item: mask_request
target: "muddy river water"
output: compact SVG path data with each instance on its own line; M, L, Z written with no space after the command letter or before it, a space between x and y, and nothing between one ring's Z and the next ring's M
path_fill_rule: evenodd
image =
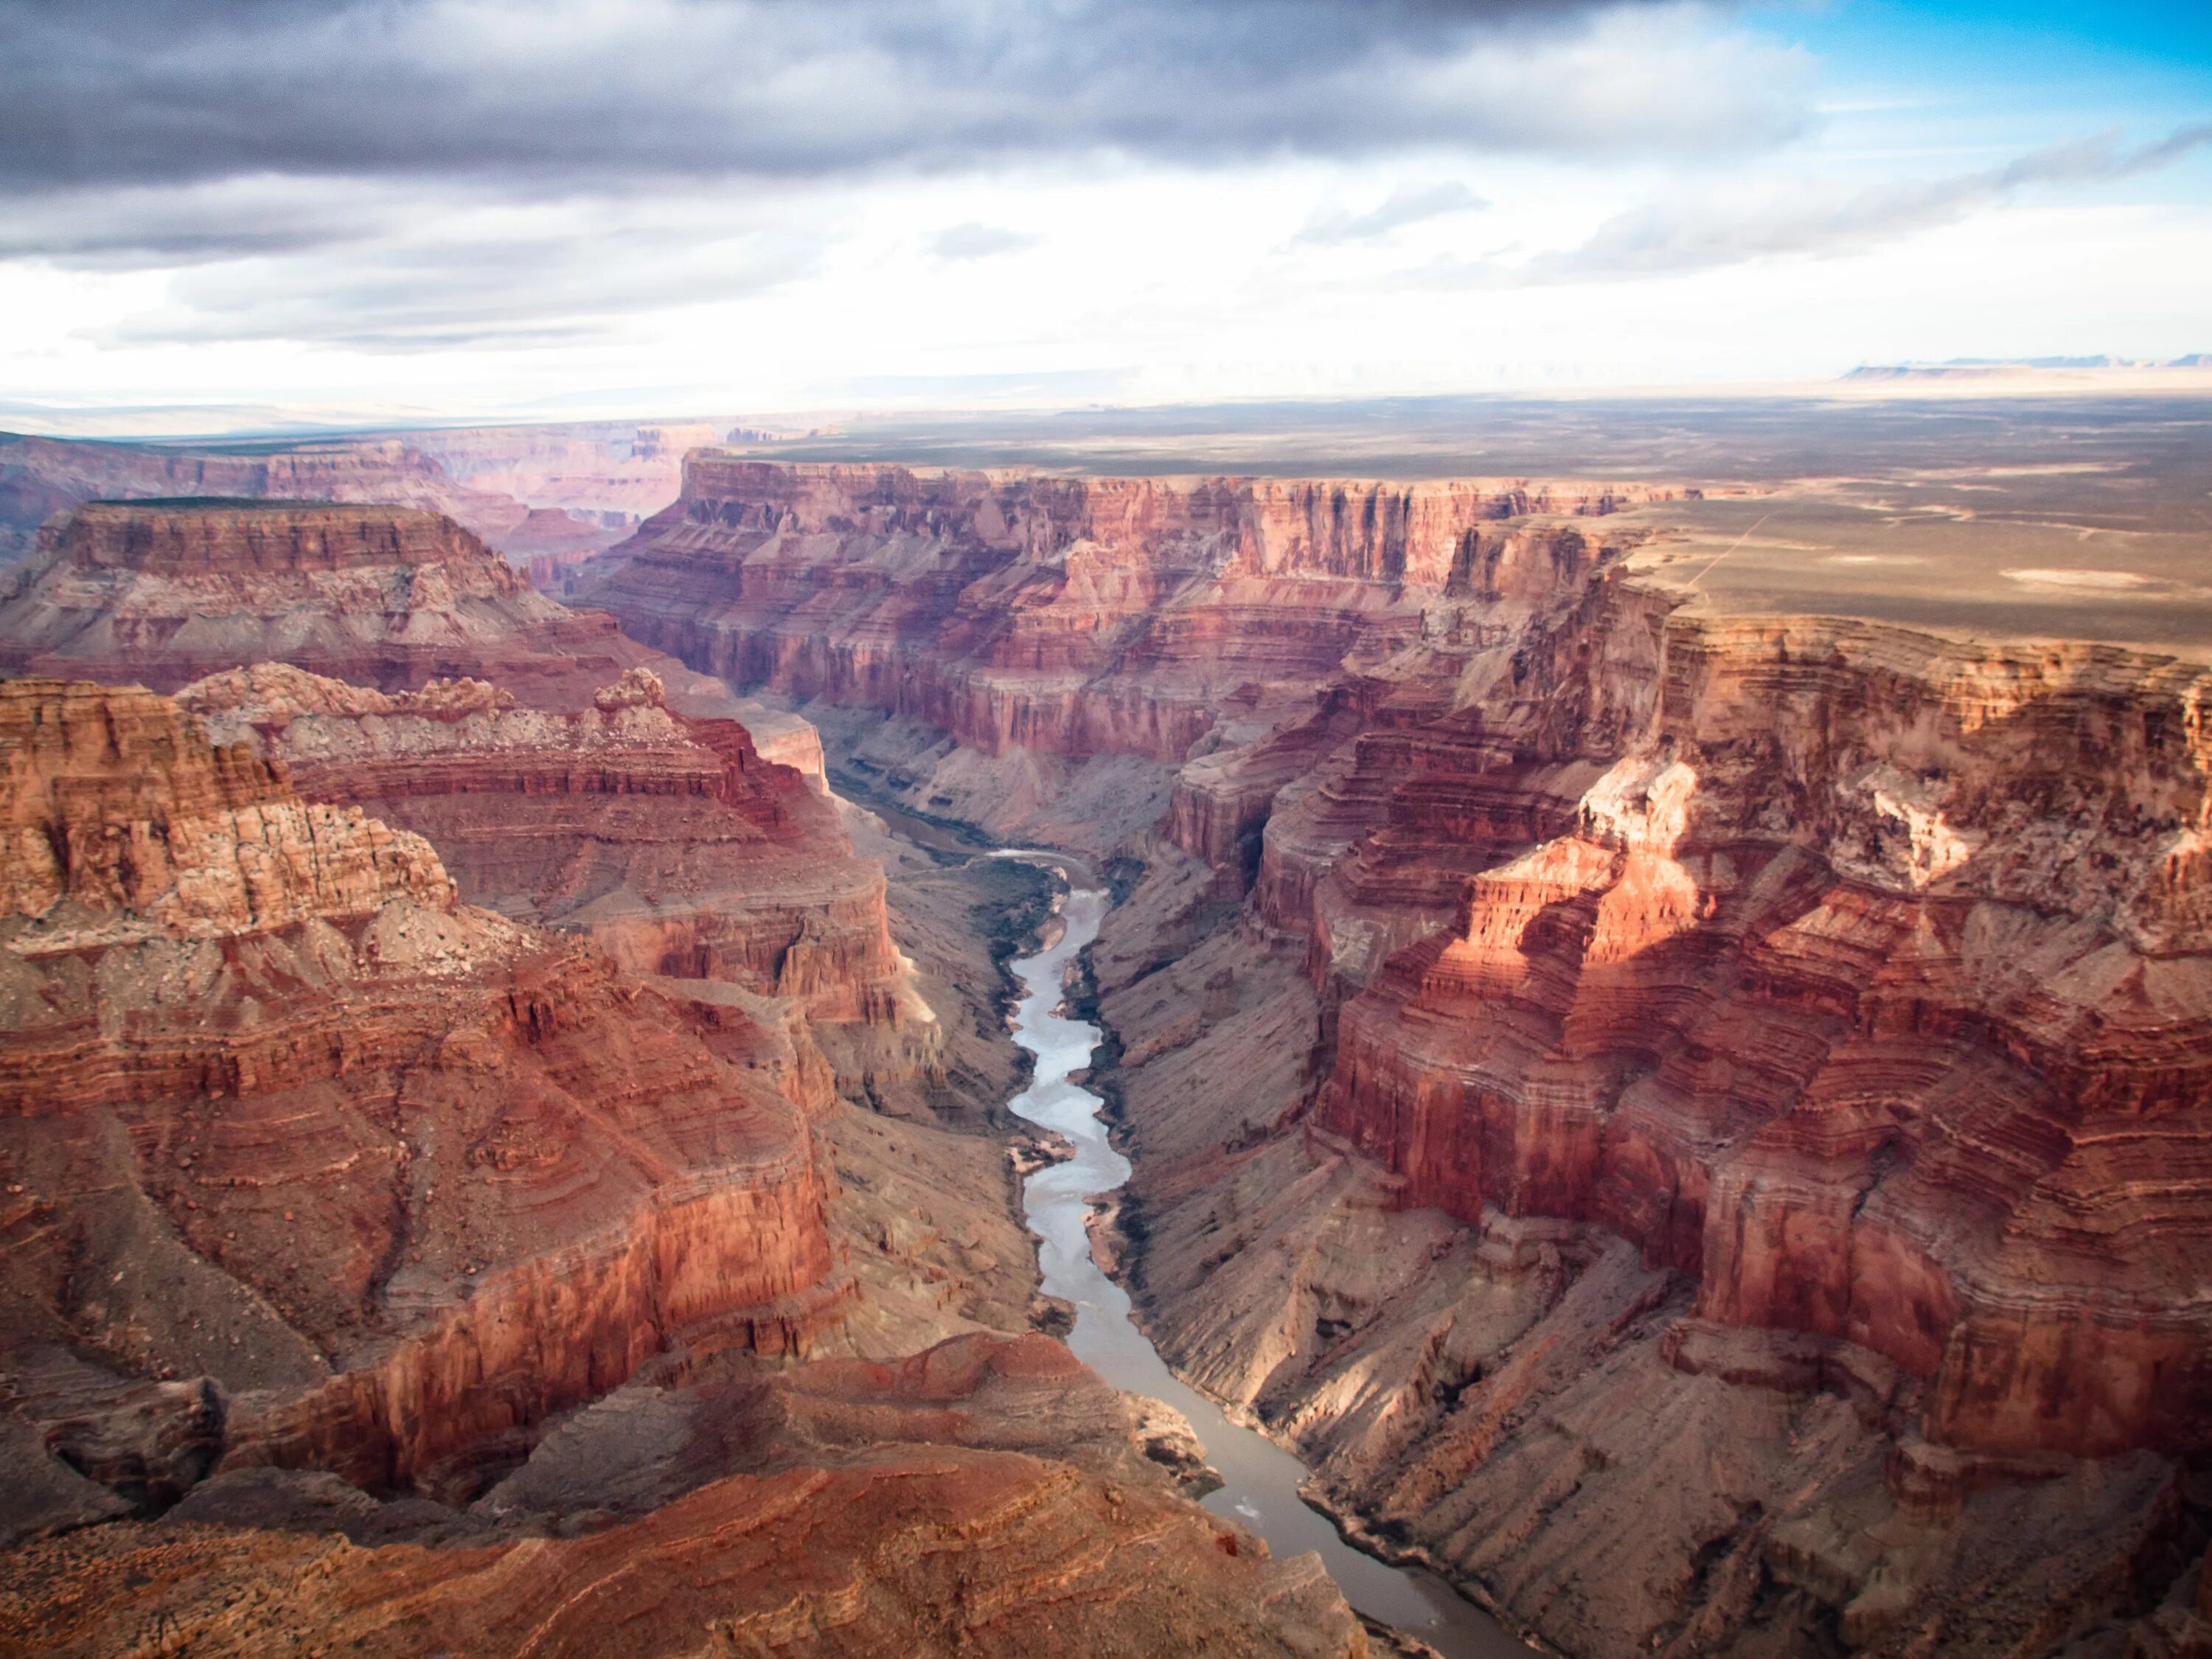
M1076 1150L1075 1157L1031 1176L1026 1184L1026 1216L1039 1241L1044 1291L1073 1303L1078 1312L1069 1343L1079 1357L1119 1389L1164 1401L1185 1414L1226 1485L1203 1500L1206 1508L1260 1533L1278 1558L1315 1550L1356 1609L1426 1642L1449 1659L1525 1659L1530 1650L1432 1573L1391 1565L1346 1545L1327 1517L1302 1502L1297 1489L1307 1470L1297 1458L1256 1432L1231 1423L1214 1402L1176 1378L1130 1316L1130 1299L1093 1261L1085 1228L1088 1199L1121 1187L1132 1166L1110 1144L1098 1115L1102 1097L1069 1081L1069 1074L1089 1065L1100 1029L1059 1012L1070 967L1096 936L1109 903L1105 892L1079 886L1067 894L1060 916L1062 931L1047 949L1012 963L1022 991L1014 1021L1014 1036L1035 1058L1034 1080L1009 1103L1016 1115L1061 1134Z

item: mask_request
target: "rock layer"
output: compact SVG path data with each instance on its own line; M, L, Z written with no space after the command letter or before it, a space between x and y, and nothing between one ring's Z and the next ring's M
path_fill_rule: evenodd
M10 1061L0 1093L6 1249L0 1267L11 1395L40 1422L67 1422L128 1378L205 1377L225 1455L337 1468L374 1485L462 1480L488 1447L613 1385L684 1329L779 1352L804 1345L843 1295L823 1220L824 1189L806 1120L828 1103L783 1034L624 981L601 952L463 904L429 844L349 808L302 803L277 766L237 745L217 749L170 702L139 690L21 678L0 685L0 751L6 758L0 999Z
M605 548L635 526L636 510L605 522L606 492L590 486L553 491L519 454L524 441L495 432L410 434L410 438L356 438L240 449L80 441L0 433L0 561L33 547L40 526L57 514L93 501L206 497L371 502L444 513L517 562L564 563ZM503 449L514 463L502 470L461 461L459 452L471 451L471 462ZM675 495L674 467L669 465L664 483L642 511L657 509Z
M1172 774L1158 830L1103 830L1097 852L1135 851L1148 866L1093 955L1136 1175L1123 1216L1148 1317L1177 1367L1301 1443L1329 1497L1472 1578L1575 1652L1792 1650L1838 1641L1883 1651L2052 1652L2094 1627L2154 1651L2188 1625L2186 1563L2204 1514L2172 1460L2202 1455L2212 1413L2212 1338L2198 1288L2212 1267L2212 981L2203 892L2208 775L2203 671L2109 647L1978 645L1833 618L1735 621L1626 577L1597 491L916 476L890 468L775 467L707 454L688 469L685 501L599 563L587 589L654 641L738 680L889 714L900 738L831 730L915 805L961 811L1008 781L1081 793L1118 757Z
M1638 494L1618 486L1466 481L1407 486L1241 479L1153 480L1012 477L851 465L779 465L703 451L687 458L683 498L590 568L579 594L613 611L632 635L733 682L920 718L988 755L1016 749L1071 757L1124 752L1178 763L1203 739L1255 736L1304 707L1351 662L1386 658L1423 637L1423 592L1474 592L1503 600L1544 591L1597 552L1583 537L1513 526L1529 514L1596 518Z
M1830 618L1741 623L1685 612L1603 572L1489 662L1407 667L1389 697L1401 709L1450 686L1429 718L1352 726L1340 706L1210 770L1255 772L1299 747L1322 759L1268 800L1256 887L1233 931L1207 920L1217 875L1163 844L1097 958L1137 1174L1131 1206L1148 1316L1177 1367L1298 1441L1330 1498L1471 1578L1575 1653L1808 1651L1832 1639L1875 1652L2054 1653L2078 1631L2123 1646L2203 1639L2186 1608L2134 1626L2167 1588L2181 1595L2203 1513L2175 1461L2203 1451L2212 1342L2197 1287L2212 1267L2212 991L2199 867L2209 785L2202 669L2104 647L1991 647Z
M1395 956L1342 1012L1335 1066L1316 1121L1404 1177L1406 1200L1477 1220L1485 1210L1597 1221L1701 1284L1701 1317L1848 1340L1928 1382L1930 1438L1995 1453L2200 1449L2212 1422L2212 1334L2196 1289L2212 1265L2212 969L2202 888L2209 773L2202 715L2212 675L2101 647L1991 652L1849 623L1678 624L1661 635L1660 692L1604 773L1540 816L1574 825L1472 878L1456 925ZM1519 752L1486 791L1540 793L1605 755Z
M58 518L40 532L39 549L0 601L0 667L10 672L66 674L170 691L205 675L263 660L284 660L320 673L387 690L416 689L437 678L493 674L533 704L579 708L626 667L654 663L603 614L570 611L532 592L522 574L450 519L412 507L283 501L196 500L85 505Z
M291 1652L304 1640L399 1656L450 1651L676 1654L711 1650L830 1656L1228 1653L1304 1659L1359 1659L1370 1650L1359 1626L1311 1556L1275 1563L1257 1540L1176 1496L1167 1468L1139 1451L1138 1413L1051 1340L956 1340L893 1367L830 1361L758 1383L623 1391L564 1425L520 1470L466 1513L386 1505L298 1480L217 1479L161 1524L109 1527L0 1559L0 1629L37 1632L40 1652L101 1654L151 1626L181 1644L249 1654ZM1184 1449L1154 1434L1152 1443L1172 1459ZM30 1651L2 1635L0 1651Z
M538 921L587 930L625 969L681 979L726 979L763 994L793 998L814 1021L900 1029L926 1050L932 1015L913 990L888 932L881 867L854 856L831 803L794 770L764 760L737 720L688 719L670 711L658 675L633 668L573 714L521 708L507 691L481 680L434 681L422 690L387 695L276 664L264 664L194 682L179 697L217 734L283 762L303 796L356 805L431 841L468 899Z

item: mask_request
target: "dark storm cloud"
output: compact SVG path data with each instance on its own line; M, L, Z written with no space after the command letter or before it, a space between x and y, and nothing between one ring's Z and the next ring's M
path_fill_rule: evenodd
M1285 151L1344 156L1414 143L1573 153L1728 147L1785 137L1802 123L1796 88L1745 81L1724 88L1686 86L1612 108L1528 99L1462 72L1482 49L1569 34L1635 0L12 0L0 13L0 190L25 192L215 180L249 175L583 181L820 177L890 167L942 168L1102 150L1205 162Z

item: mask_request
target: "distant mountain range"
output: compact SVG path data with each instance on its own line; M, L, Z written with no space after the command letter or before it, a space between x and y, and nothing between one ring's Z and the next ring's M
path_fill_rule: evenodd
M2212 369L2212 353L2200 352L2169 359L2125 358L2107 354L2075 356L2045 356L2025 358L1956 358L1932 363L1909 362L1897 365L1861 365L1841 378L1849 380L1870 380L1972 377L1995 374L2081 370Z

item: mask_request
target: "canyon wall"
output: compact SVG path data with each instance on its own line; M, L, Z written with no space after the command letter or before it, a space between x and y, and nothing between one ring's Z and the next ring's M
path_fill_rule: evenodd
M1423 637L1423 595L1468 590L1511 605L1598 556L1594 538L1513 535L1509 524L1529 512L1597 518L1635 495L1618 486L1451 483L1402 486L1250 480L1056 479L848 465L780 465L703 451L687 459L683 498L586 570L578 597L616 613L629 634L734 683L918 718L989 755L1016 749L1075 758L1119 752L1179 763L1203 740L1255 737L1308 705L1350 665L1387 659Z
M588 933L625 969L679 979L728 979L762 994L792 998L814 1022L908 1027L923 1041L933 1016L915 994L888 931L881 867L854 856L832 804L795 770L763 759L738 720L690 719L670 711L657 674L633 667L576 713L528 708L487 680L438 680L418 690L387 694L278 664L263 664L198 680L178 694L180 706L204 718L218 740L241 741L283 764L303 796L354 804L430 840L469 900Z
M1589 728L1515 748L1513 763L1472 781L1469 798L1522 799L1605 766L1576 797L1559 793L1534 818L1560 835L1495 836L1451 927L1394 956L1340 1012L1335 1061L1314 1121L1404 1178L1406 1200L1478 1221L1485 1212L1594 1220L1699 1283L1699 1318L1839 1338L1882 1356L1927 1385L1929 1437L1990 1453L2197 1451L2212 1442L2212 1329L2196 1289L2212 1266L2212 869L2206 851L2209 672L2105 647L1981 648L1861 624L1680 622L1662 629L1654 683L1588 688L1593 707L1632 706L1632 723L1592 751Z
M1093 953L1095 986L1121 1052L1109 1073L1137 1170L1123 1217L1140 1306L1178 1369L1300 1445L1330 1502L1480 1587L1571 1651L2053 1652L2187 1642L2206 1510L2183 1473L2212 1424L2212 1340L2199 1289L2212 1264L2212 964L2207 964L2205 672L2106 646L1983 646L1847 618L1736 618L1629 577L1603 513L1632 492L1576 486L1060 479L762 464L707 453L689 465L684 501L586 571L586 589L644 636L738 683L872 712L829 730L914 804L980 818L993 783L1048 781L1089 802L1089 817L1040 802L1013 820L1146 866ZM1140 823L1097 799L1105 761L1159 769Z
M835 1267L809 1120L827 1109L826 1080L779 1031L623 980L599 951L463 904L430 845L352 809L302 802L276 765L240 745L217 747L168 701L137 689L18 678L0 685L0 753L5 753L0 957L9 1064L0 1094L9 1246L2 1266L10 1403L63 1437L165 1412L167 1379L202 1379L204 1455L332 1468L371 1485L458 1483L501 1439L616 1384L683 1328L777 1352L799 1347L836 1316L847 1289Z
M41 530L39 550L0 600L0 667L10 672L70 673L168 691L207 674L257 661L287 660L316 672L396 690L494 668L538 701L578 707L623 668L647 659L605 616L568 611L532 592L523 576L470 533L441 515L410 507L197 500L152 503L94 503L74 509Z
M1838 618L1735 619L1693 611L1604 571L1506 646L1407 669L1390 697L1402 709L1448 686L1431 718L1350 722L1341 704L1194 779L1280 776L1287 753L1319 758L1270 796L1249 904L1225 927L1203 920L1218 875L1155 843L1152 868L1098 949L1102 1011L1121 1036L1144 1306L1178 1368L1296 1439L1331 1501L1483 1586L1567 1650L1960 1652L2184 1651L2206 1636L2190 1595L2204 1517L2185 1475L2212 1425L2212 1334L2198 1290L2212 1267L2212 969L2205 902L2207 670L2105 646L1985 646Z
M337 1631L392 1653L529 1639L672 1654L728 1643L854 1654L921 1641L981 1652L1199 1649L1359 1659L1367 1638L1313 1557L1274 1563L1257 1539L1189 1502L1203 1469L1187 1425L1108 1390L1054 1341L1006 1335L1066 1315L1041 1301L1005 1146L939 1121L988 1121L1012 1070L988 945L962 933L916 947L957 1027L948 1043L889 932L883 869L858 856L803 720L726 716L727 692L619 635L606 617L553 607L449 520L403 509L204 501L85 507L58 521L0 612L8 666L77 665L176 686L188 708L142 688L21 675L0 684L0 1021L10 1063L0 1082L0 1650L107 1651L134 1635L275 1653ZM581 1576L655 1587L656 1605L586 1595L546 1624L546 1588ZM359 1619L295 1594L338 1548L362 1574L334 1591ZM1003 885L945 871L931 929ZM804 1355L858 1355L780 1375L774 1363Z
M634 1385L572 1418L468 1511L385 1503L326 1480L235 1470L204 1483L159 1522L109 1524L0 1555L0 1652L93 1655L118 1651L149 1629L191 1649L271 1656L335 1641L379 1656L530 1650L659 1656L715 1651L862 1659L885 1654L1237 1654L1256 1659L1363 1659L1374 1650L1313 1555L1278 1561L1243 1527L1214 1518L1177 1493L1174 1470L1195 1462L1193 1438L1102 1383L1050 1339L969 1336L890 1364L827 1360L750 1379L672 1389Z
M374 506L195 501L88 505L42 532L42 556L0 605L0 667L77 673L171 690L204 681L194 707L225 716L227 730L295 764L311 798L361 805L431 837L471 901L594 934L623 967L685 978L727 977L849 1029L836 1057L849 1087L863 1089L871 1075L926 1075L933 1063L931 1024L889 939L881 870L855 857L829 799L793 771L764 760L741 715L819 778L819 744L803 720L737 703L722 686L625 637L605 613L571 611L533 592L518 572L449 519L414 509Z

